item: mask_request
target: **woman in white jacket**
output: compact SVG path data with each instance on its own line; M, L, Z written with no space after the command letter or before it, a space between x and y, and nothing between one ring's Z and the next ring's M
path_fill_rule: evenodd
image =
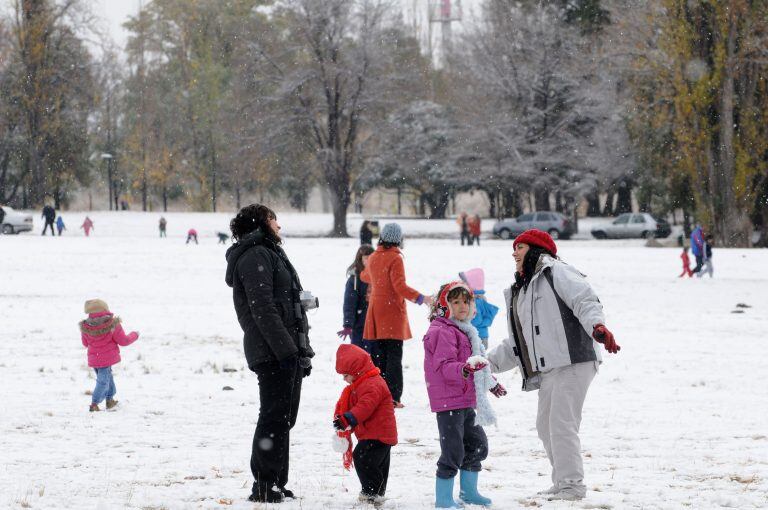
M490 352L488 357L493 372L503 372L519 366L523 379L523 391L539 390L537 422L537 430L552 467L552 487L540 493L552 500L579 500L586 496L586 489L578 433L586 393L602 360L598 343L602 343L608 352L616 353L620 348L609 330L604 326L605 320L601 303L582 274L556 257L557 248L549 233L534 229L525 232L514 240L514 257L516 264L515 284L505 292L510 337Z

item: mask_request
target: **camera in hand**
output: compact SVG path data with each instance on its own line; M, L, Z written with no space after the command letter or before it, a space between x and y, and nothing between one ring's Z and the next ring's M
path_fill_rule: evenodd
M300 299L301 305L305 311L318 308L319 306L319 299L313 295L310 291L304 290L300 292Z

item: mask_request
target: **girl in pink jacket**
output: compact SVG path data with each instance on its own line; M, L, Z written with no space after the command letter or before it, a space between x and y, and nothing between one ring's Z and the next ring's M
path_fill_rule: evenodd
M88 350L88 365L96 371L96 385L92 395L92 401L89 412L100 411L98 404L106 399L106 409L113 409L118 403L114 398L116 391L111 366L121 361L119 346L128 346L139 338L138 332L132 332L126 335L121 325L121 320L110 312L106 303L99 299L85 301L84 311L88 314L88 318L79 323L82 343Z
M437 464L435 508L460 508L460 504L453 499L454 477L460 472L460 499L465 503L486 506L491 506L491 500L481 495L477 487L481 462L486 458L488 451L488 442L483 426L495 423L495 416L486 396L487 390L499 398L507 392L493 377L488 369L483 345L476 329L470 322L476 312L472 291L465 283L456 281L442 286L433 304L430 316L431 324L423 340L425 352L424 369L431 410L436 413L440 442L441 454Z

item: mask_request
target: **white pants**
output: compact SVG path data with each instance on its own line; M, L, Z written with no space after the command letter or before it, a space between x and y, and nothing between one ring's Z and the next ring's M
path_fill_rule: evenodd
M558 491L566 490L581 497L586 496L586 487L583 482L584 474L580 442L578 434L582 416L582 410L587 391L597 371L597 362L585 362L554 369L541 375L541 385L539 391L537 426L538 435L542 442L552 467L552 482Z

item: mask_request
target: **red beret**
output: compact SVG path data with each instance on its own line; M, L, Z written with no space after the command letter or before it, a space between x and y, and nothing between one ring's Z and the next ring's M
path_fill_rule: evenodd
M524 243L533 246L538 246L548 251L553 255L557 255L557 248L555 243L550 234L538 229L531 229L524 232L515 238L512 248L516 248L519 243Z

